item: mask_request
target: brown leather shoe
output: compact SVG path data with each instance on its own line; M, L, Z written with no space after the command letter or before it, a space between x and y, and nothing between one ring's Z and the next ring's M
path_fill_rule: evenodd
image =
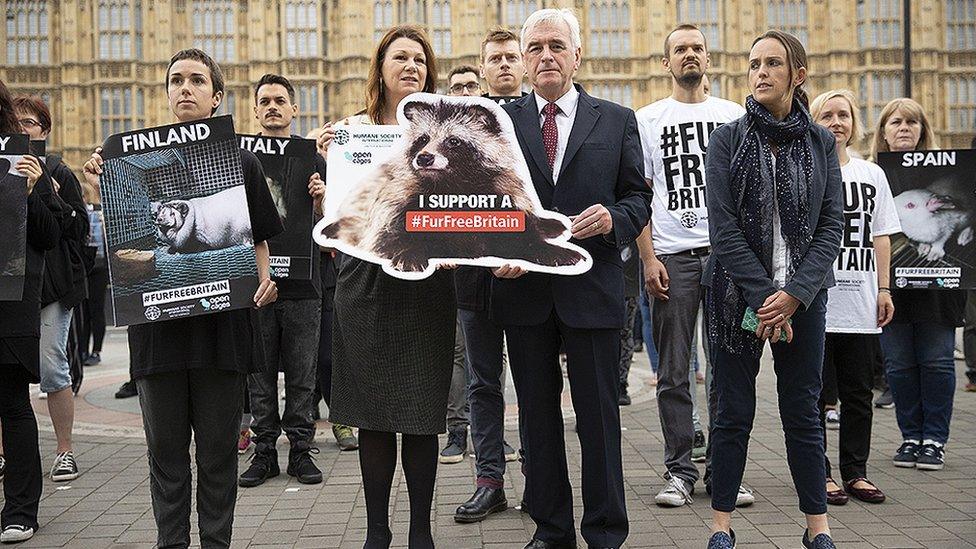
M845 489L850 495L859 500L870 503L881 503L885 501L886 497L882 491L876 487L872 488L854 488L855 484L862 481L874 486L870 481L863 477L860 477L844 483Z
M829 505L845 505L849 500L849 495L841 488L832 491L828 490L826 493L826 500ZM833 479L827 477L826 481L829 483L833 483L839 486Z

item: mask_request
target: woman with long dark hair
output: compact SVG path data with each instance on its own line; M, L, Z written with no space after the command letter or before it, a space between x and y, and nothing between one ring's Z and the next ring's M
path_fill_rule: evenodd
M38 158L27 155L15 164L15 169L27 178L26 198L27 204L26 235L23 294L21 301L0 301L0 421L3 425L2 435L8 463L3 485L4 503L0 516L0 542L11 543L30 539L38 528L37 515L42 486L42 472L39 452L37 424L30 402L29 384L39 382L40 346L40 298L45 251L54 248L61 239L61 204L55 197L49 176L44 172ZM0 134L23 133L14 109L11 94L0 80Z
M333 364L330 421L359 428L359 455L367 508L367 532L365 549L388 548L393 537L389 527L389 498L397 460L396 433L402 434L401 456L410 499L409 548L414 549L433 548L430 513L438 458L437 434L445 432L448 393L452 376L456 310L453 274L443 270L426 279L417 281L400 280L385 273L379 265L342 255L338 261L333 328ZM434 54L425 32L417 26L395 26L383 36L373 56L366 85L366 110L341 121L337 124L397 124L396 109L402 99L413 92L435 92L436 75ZM329 126L318 139L322 148L326 148L336 132Z
M832 267L839 251L843 227L841 178L833 134L812 122L803 85L807 77L806 54L801 43L789 33L772 30L757 37L750 52L748 78L752 94L747 99L745 116L722 126L711 135L706 160L707 201L712 252L704 274L709 342L713 353L713 383L718 399L712 434L713 469L712 480L713 533L708 548L723 549L735 546L731 518L744 469L756 402L756 378L766 341L770 341L777 378L777 390L789 465L807 526L801 541L806 548L833 549L826 514L823 436L818 409L821 386L827 289L834 284Z

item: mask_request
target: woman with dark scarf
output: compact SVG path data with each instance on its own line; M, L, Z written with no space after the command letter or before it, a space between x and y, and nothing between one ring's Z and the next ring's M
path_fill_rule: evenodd
M3 484L3 507L0 513L0 543L13 543L30 539L38 527L37 516L42 487L42 472L39 452L37 423L29 399L29 384L39 382L40 343L40 312L42 273L45 251L54 248L61 240L61 212L69 209L56 198L49 176L35 156L25 156L10 167L26 177L26 236L23 291L20 301L0 301L0 419L3 425L4 448L9 461ZM0 134L21 133L21 125L15 113L11 96L4 83L0 80Z
M806 548L833 549L827 520L823 436L819 420L818 401L821 391L827 288L834 284L832 265L839 252L843 227L841 174L833 134L812 122L802 86L806 78L806 54L800 42L790 34L773 30L760 35L753 43L749 63L749 82L752 93L746 100L746 116L720 127L711 135L706 159L707 201L712 252L702 278L707 287L706 314L714 368L713 382L718 404L712 434L713 469L712 482L713 533L708 549L723 549L735 546L730 521L744 469L756 402L756 380L766 339L771 343L788 461L807 528L801 540Z

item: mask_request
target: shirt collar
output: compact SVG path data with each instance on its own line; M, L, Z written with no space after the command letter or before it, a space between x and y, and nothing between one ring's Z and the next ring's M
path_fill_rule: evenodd
M580 95L574 83L568 91L555 102L559 107L561 112L568 117L573 117L578 104L578 100ZM535 94L538 113L542 117L542 112L548 101L537 94Z

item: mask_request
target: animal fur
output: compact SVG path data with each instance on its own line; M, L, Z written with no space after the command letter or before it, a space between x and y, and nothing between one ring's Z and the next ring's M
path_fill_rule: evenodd
M246 197L244 185L239 185L211 195L187 200L176 200L163 203L152 203L152 210L159 240L169 246L169 253L188 253L225 248L243 244L253 244L249 217L246 207Z
M287 207L285 197L285 191L283 183L273 178L265 176L265 178L274 204L281 220L284 222L287 216Z
M578 252L546 242L563 234L568 228L558 219L540 217L515 168L515 159L502 136L502 129L493 111L479 105L467 105L443 101L433 104L416 101L404 106L404 115L412 122L404 137L408 145L401 156L393 157L379 166L374 173L347 196L338 210L339 219L322 229L324 237L337 239L391 261L393 268L402 271L423 271L431 258L475 258L491 256L509 259L521 259L545 266L573 265L585 259ZM406 212L420 209L419 195L473 194L510 196L514 207L512 211L525 211L526 231L518 233L411 233L406 231ZM519 257L511 257L515 249Z
M957 240L958 245L968 245L973 239L973 214L976 201L972 195L972 191L960 186L955 180L942 179L923 189L915 189L902 192L894 199L904 234L911 240L917 243L917 252L929 261L941 260L945 254L945 245L954 234L958 233Z

